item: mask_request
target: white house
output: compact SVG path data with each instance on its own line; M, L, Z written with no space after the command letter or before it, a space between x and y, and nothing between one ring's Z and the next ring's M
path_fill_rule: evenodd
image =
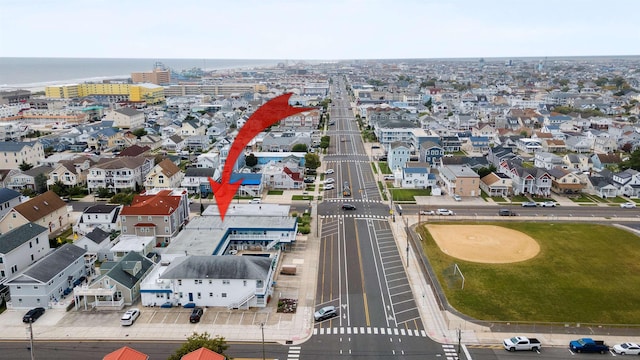
M388 164L389 168L393 171L397 169L405 168L406 163L408 163L410 159L410 150L409 146L404 143L400 142L393 142L390 146L388 153Z
M94 205L86 208L74 226L74 232L75 232L81 235L87 234L96 228L100 228L106 232L116 231L120 231L120 220L118 215L122 208L122 205L104 204L97 205Z
M48 239L48 229L37 224L32 223L28 223L0 235L0 284L4 284L7 280L23 271L29 266L46 255L51 250Z

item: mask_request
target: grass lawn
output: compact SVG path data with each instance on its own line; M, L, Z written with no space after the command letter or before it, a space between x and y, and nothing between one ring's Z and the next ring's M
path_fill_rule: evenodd
M415 201L414 196L431 196L431 188L425 189L410 189L390 188L389 190L391 193L394 201Z
M378 166L382 174L393 174L388 166L387 162L378 162Z
M268 195L281 195L285 192L282 190L269 190L267 194Z
M524 262L508 264L484 264L469 262L451 257L441 252L425 228L420 228L419 232L424 240L423 247L451 305L459 311L480 320L513 321L571 322L606 324L640 324L640 293L634 284L640 284L640 238L626 231L606 225L567 223L503 223L494 224L526 233L537 240L542 250L537 256ZM449 287L443 271L457 263L465 277L464 289L460 290L459 286Z
M374 174L378 174L378 170L376 166L375 167L375 163L371 163L372 170Z
M292 195L292 200L313 200L313 195Z

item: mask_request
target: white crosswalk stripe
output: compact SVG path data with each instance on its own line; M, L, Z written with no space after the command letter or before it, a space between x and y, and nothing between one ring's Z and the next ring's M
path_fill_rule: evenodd
M335 327L333 328L314 328L313 335L342 335L346 334L361 335L384 335L407 336L426 337L426 331L416 329L394 328L362 327ZM447 346L449 345L443 345L443 348Z
M361 218L366 219L364 218L371 219L388 219L391 217L387 215L365 215L359 214L361 215L351 214L347 214L345 215L328 215L320 216L321 219L338 218Z
M287 356L287 359L290 360L298 360L300 357L301 347L299 346L290 346L289 349Z
M455 345L449 344L443 344L442 347L445 354L446 359L449 360L458 360L458 356L457 351Z

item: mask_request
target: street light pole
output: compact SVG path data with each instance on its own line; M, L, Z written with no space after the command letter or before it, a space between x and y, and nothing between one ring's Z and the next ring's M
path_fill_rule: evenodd
M33 341L33 332L32 325L33 321L34 320L30 319L29 324L30 341L30 345L29 350L30 348L30 354L31 360L34 360Z

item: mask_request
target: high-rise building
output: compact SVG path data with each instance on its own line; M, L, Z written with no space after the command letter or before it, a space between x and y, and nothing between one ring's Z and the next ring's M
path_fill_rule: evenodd
M171 81L171 74L170 70L165 68L162 66L157 66L150 72L137 72L131 73L131 78L133 83L152 83L158 85L168 85Z

